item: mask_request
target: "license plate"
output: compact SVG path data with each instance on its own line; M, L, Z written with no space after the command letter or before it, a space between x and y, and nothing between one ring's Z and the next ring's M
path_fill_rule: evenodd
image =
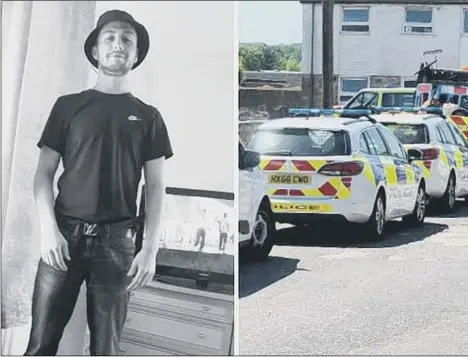
M302 184L306 185L311 183L311 175L297 174L270 174L268 177L268 184L292 184L290 185Z
M272 208L273 212L278 213L329 213L333 211L333 209L330 205L324 204L311 204L303 203L305 204L286 202L282 203L278 202L272 202Z

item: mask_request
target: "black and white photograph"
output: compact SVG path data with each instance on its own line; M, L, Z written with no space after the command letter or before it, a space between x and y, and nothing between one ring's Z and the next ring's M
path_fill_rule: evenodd
M2 355L231 355L235 354L235 261L237 253L237 209L235 203L237 168L237 55L235 2L109 1L2 1L2 303L1 307Z
M172 196L167 198L166 213L167 219L164 220L163 231L161 239L161 247L178 250L189 251L205 252L213 254L223 254L234 255L234 227L232 223L235 216L233 201L199 197Z

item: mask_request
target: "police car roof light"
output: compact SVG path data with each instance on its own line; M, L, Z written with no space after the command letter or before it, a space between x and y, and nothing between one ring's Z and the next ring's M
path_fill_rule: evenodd
M308 117L310 116L314 117L318 117L322 115L331 115L335 112L332 108L331 110L315 108L289 108L288 111L288 116L291 117Z
M419 109L429 114L435 114L439 115L443 114L443 109L440 107L424 107L426 108L421 108Z

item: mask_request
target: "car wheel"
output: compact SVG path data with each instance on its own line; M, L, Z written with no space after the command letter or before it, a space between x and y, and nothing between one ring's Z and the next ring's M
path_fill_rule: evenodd
M247 259L254 261L261 261L267 259L271 251L274 244L275 226L271 212L266 205L262 205L258 210L251 237L250 244L247 248Z
M456 205L456 184L455 177L453 173L451 173L448 181L446 190L443 196L439 199L440 204L439 206L443 213L452 213L455 211Z
M414 209L411 215L406 216L402 218L403 222L410 226L415 227L421 226L424 222L426 214L426 193L424 188L421 185L418 190Z
M364 235L365 240L373 241L380 240L384 237L385 233L385 204L382 193L379 193L374 204L374 206L372 214L368 221L363 225Z

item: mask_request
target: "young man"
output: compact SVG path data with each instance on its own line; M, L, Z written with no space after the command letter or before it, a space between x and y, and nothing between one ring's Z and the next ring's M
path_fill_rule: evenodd
M200 253L203 249L205 245L206 241L206 228L207 230L206 223L207 223L206 218L206 213L207 211L204 207L201 212L201 217L199 222L199 226L196 231L196 237L195 241L194 246L199 246Z
M126 12L113 10L103 14L84 44L86 56L99 73L95 87L78 93L59 97L54 106L38 144L41 150L34 181L34 192L41 225L41 255L34 287L32 307L32 326L29 343L25 355L55 355L63 332L72 314L83 280L87 286L87 314L90 333L90 355L117 355L120 337L126 317L129 291L147 284L154 276L165 187L163 181L164 161L173 154L165 123L157 109L140 101L131 94L127 86L127 74L142 63L149 49L149 37L145 28ZM143 168L145 177L146 235L140 250L136 253L134 237L139 221L136 216L136 199ZM53 181L60 159L65 169L58 183L59 193L54 204Z
M219 231L219 251L221 251L224 255L225 251L227 242L228 234L230 229L229 225L228 216L226 212L225 212L222 217L218 219Z

